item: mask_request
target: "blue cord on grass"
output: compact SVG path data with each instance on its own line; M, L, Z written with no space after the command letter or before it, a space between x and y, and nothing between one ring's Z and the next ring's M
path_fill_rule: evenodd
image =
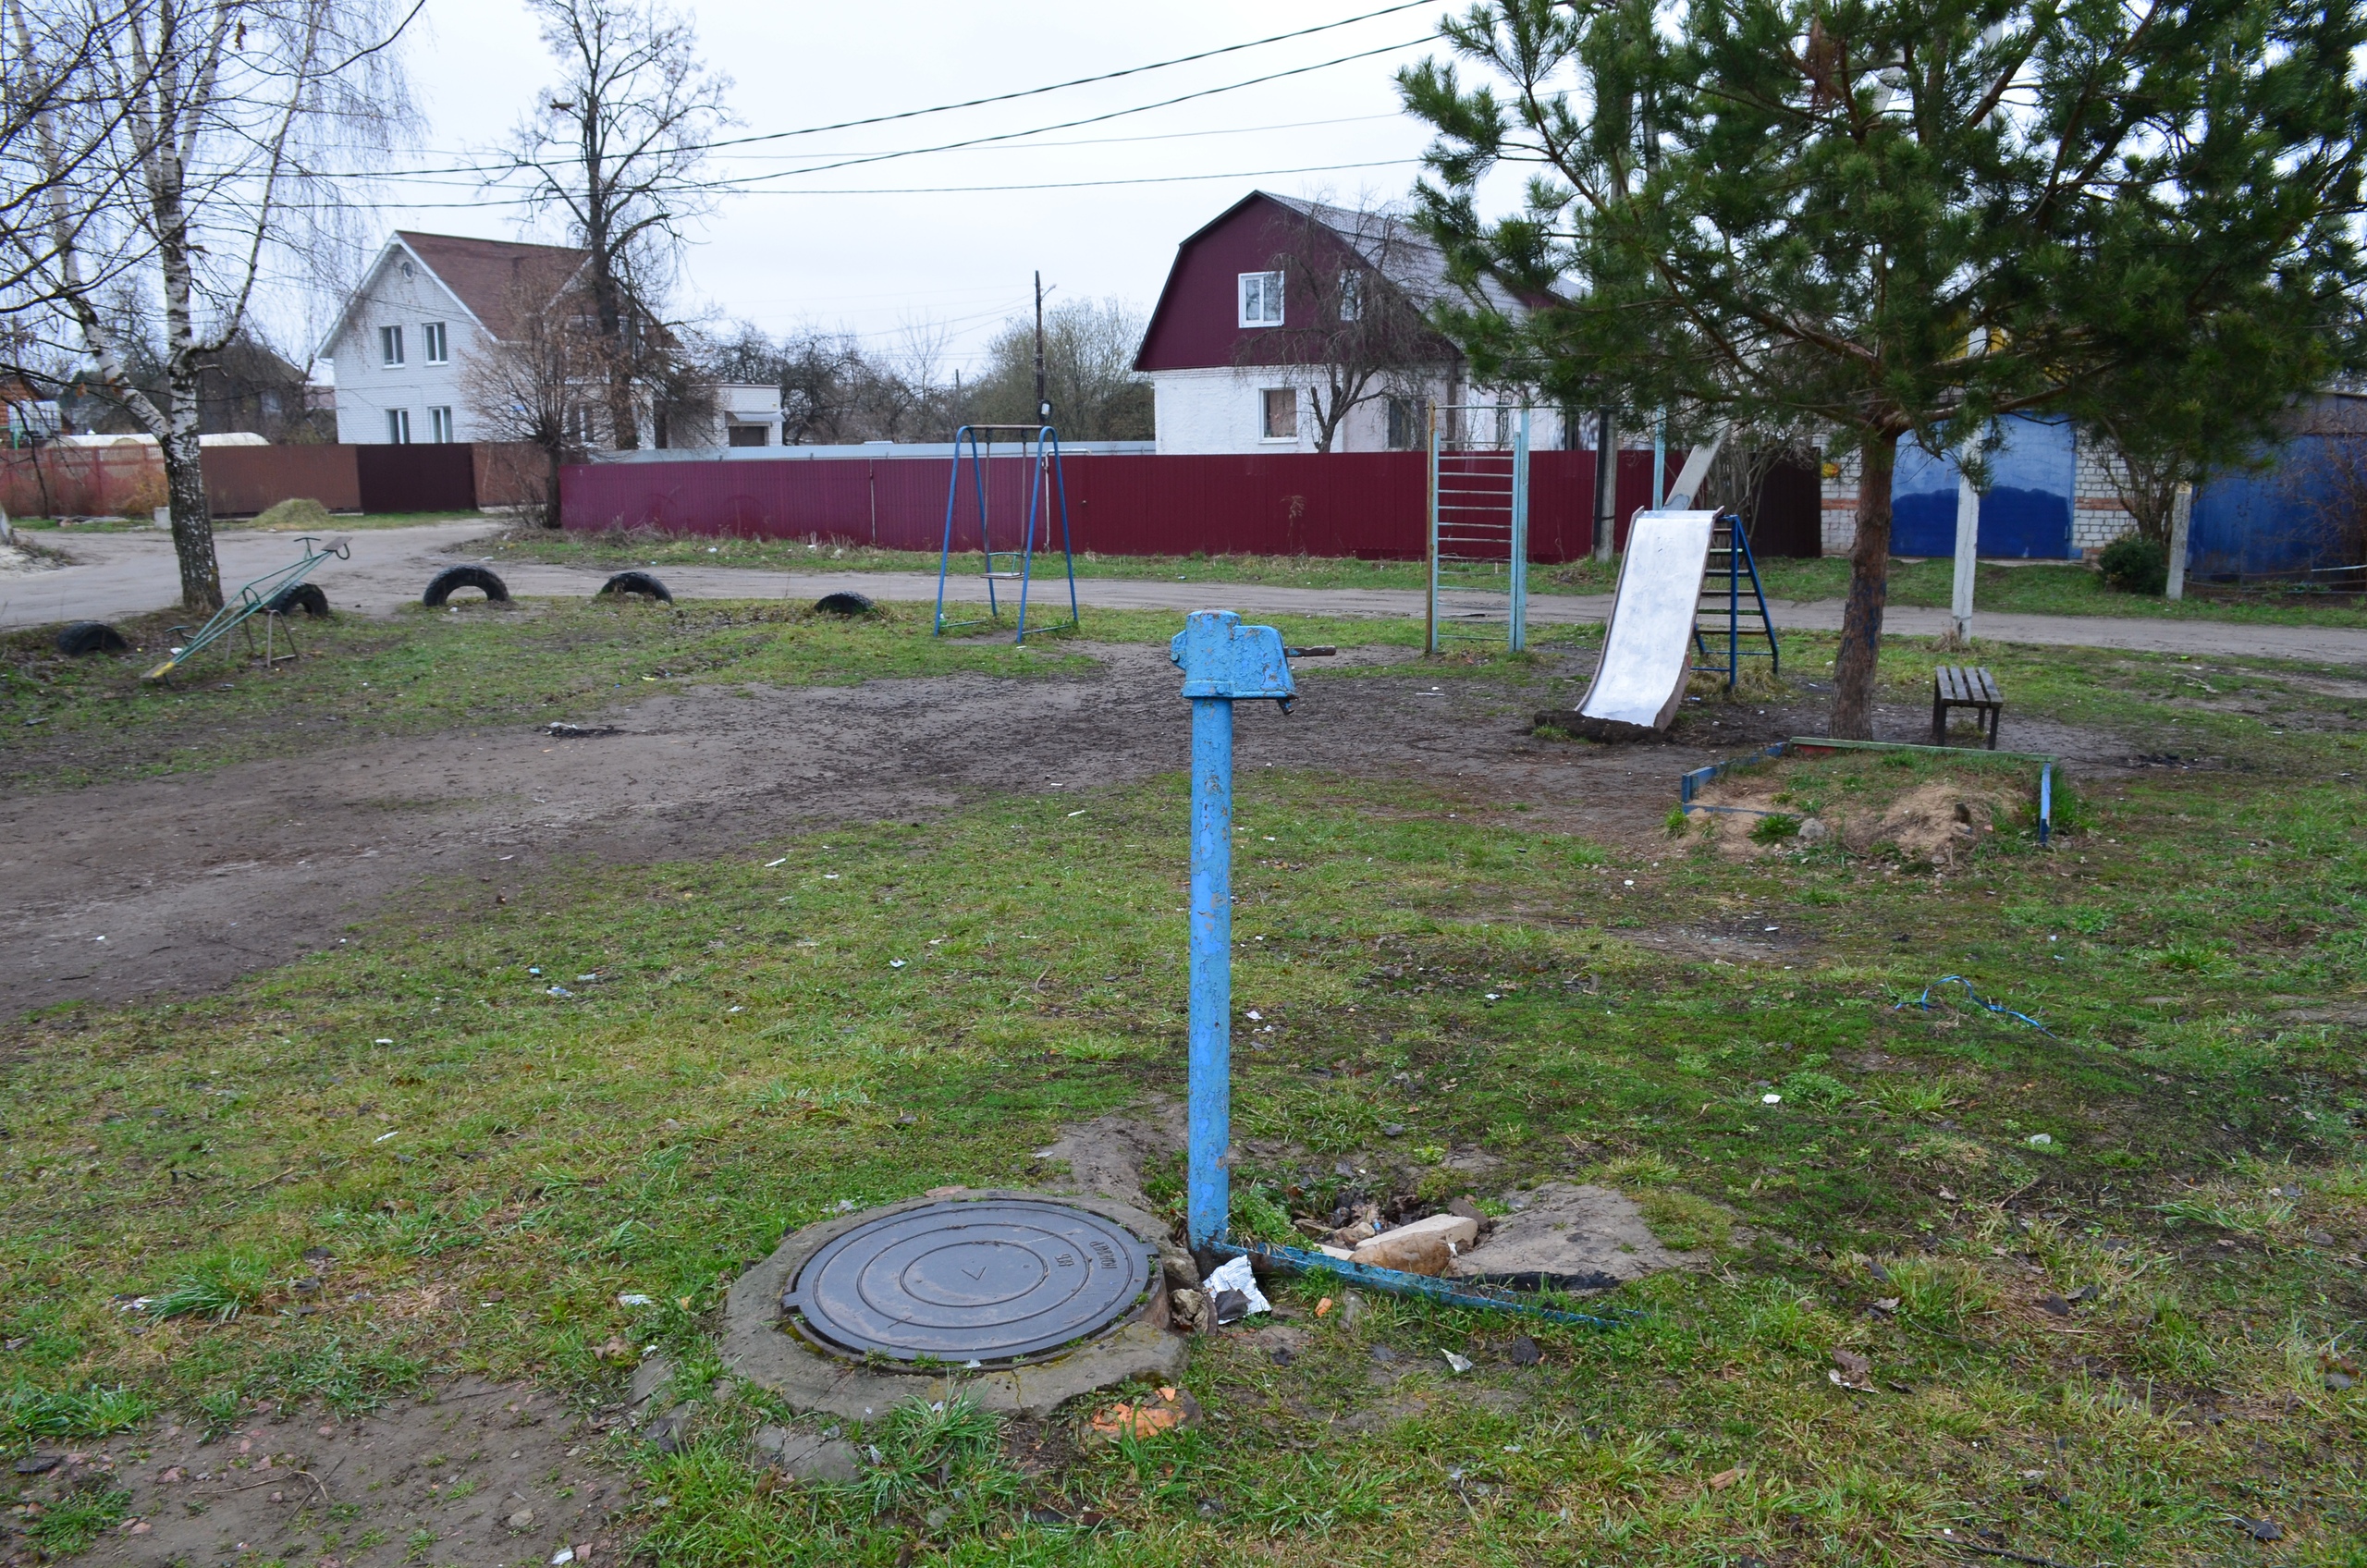
M1971 1001L1990 1012L2008 1016L2022 1022L2053 1038L2058 1038L2046 1026L2026 1014L1981 998L1968 978L1951 974L1927 986L1919 998L1911 1002L1903 1001L1895 1005L1893 1011L1899 1011L1909 1005L1917 1006L1922 1011L1929 1012L1931 993L1934 989L1951 983L1963 985Z

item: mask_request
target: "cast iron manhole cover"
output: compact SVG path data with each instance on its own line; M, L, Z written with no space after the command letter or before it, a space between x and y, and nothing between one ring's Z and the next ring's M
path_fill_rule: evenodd
M906 1361L926 1356L950 1362L1017 1360L1066 1344L1102 1329L1134 1305L1149 1284L1153 1248L1113 1220L1078 1208L1034 1199L952 1200L872 1219L823 1244L801 1268L782 1300L809 1338L840 1354L877 1354Z

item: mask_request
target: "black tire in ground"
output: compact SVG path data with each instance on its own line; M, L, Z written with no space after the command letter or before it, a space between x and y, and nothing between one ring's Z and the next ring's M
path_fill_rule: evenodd
M322 586L313 583L300 583L284 590L274 597L267 606L271 613L286 617L300 611L313 618L325 619L330 616L330 606Z
M442 606L456 589L473 588L480 590L490 602L509 602L509 594L502 580L491 570L477 565L461 565L448 568L435 576L423 592L421 602L427 606Z
M865 616L877 613L877 606L871 599L860 594L840 591L830 594L816 601L813 607L816 613L845 617Z
M80 656L95 653L117 653L127 651L130 646L129 640L114 627L102 621L87 620L69 624L59 631L55 639L57 652L73 656Z
M595 596L619 596L636 594L669 604L673 602L672 595L663 582L650 573L640 570L627 570L611 576Z

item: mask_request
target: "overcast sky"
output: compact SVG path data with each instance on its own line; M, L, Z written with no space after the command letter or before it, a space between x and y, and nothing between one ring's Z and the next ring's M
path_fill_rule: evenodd
M1003 319L1026 310L1033 269L1062 298L1116 296L1149 308L1181 239L1253 188L1343 199L1402 197L1413 182L1425 132L1399 111L1392 71L1431 52L1440 6L1429 4L1302 37L1105 82L876 127L790 139L716 156L718 173L777 176L755 191L730 196L696 235L681 305L754 320L775 334L803 324L846 328L891 349L908 324L929 320L950 331L954 361L966 363ZM1153 5L1064 0L997 7L898 0L828 3L704 6L694 13L704 58L734 80L730 98L745 134L782 131L1029 89L1380 12L1391 0L1258 6L1235 0ZM498 141L552 78L553 67L524 8L510 0L429 0L407 52L430 153L460 153ZM487 199L462 184L418 181L388 185L382 226L501 239L528 238L510 206L431 206ZM1053 126L1377 50L1367 57L1072 129L1049 130L989 148L928 153L805 175L817 163Z

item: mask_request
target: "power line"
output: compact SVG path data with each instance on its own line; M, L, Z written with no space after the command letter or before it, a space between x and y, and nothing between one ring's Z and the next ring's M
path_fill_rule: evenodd
M1109 188L1232 179L1251 179L1287 175L1410 165L1420 163L1418 155L1398 158L1285 168L1174 176L997 185L966 185L921 188L852 188L801 190L770 189L747 193L798 196L951 194ZM525 197L484 202L425 203L389 202L374 205L406 210L425 211L472 209L524 205Z
M1343 19L1139 66L1006 93L783 131L710 141L681 149L687 152L703 152L780 141L888 123L1027 98L1149 72L1340 29L1406 10L1435 5L1438 0L1404 0L1400 3ZM445 175L481 175L498 172L481 164L376 174L366 171L321 171L316 178L396 178ZM509 168L533 166L514 162Z
M1007 147L1006 151L1114 145L1237 135L1388 120L1404 123L1405 116L1400 113L1383 113L1212 129L1159 133L1123 137L1099 137L1036 143L1022 143ZM816 157L844 155L816 153Z

